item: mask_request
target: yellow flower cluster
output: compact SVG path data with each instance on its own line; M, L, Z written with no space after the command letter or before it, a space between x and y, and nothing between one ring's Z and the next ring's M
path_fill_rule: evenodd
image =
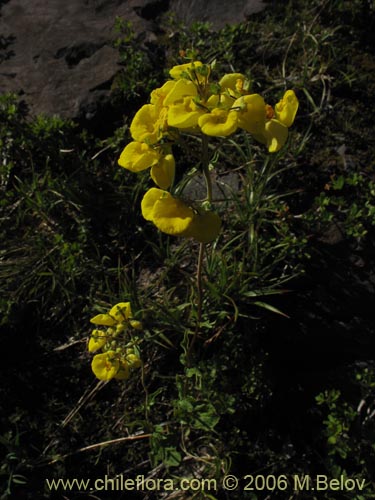
M102 352L94 355L91 366L94 374L100 380L107 381L113 378L120 379L127 379L130 375L131 370L141 366L141 362L137 348L137 337L134 336L133 330L139 330L143 327L139 321L132 319L131 305L128 301L123 303L119 303L112 307L108 313L97 315L89 321L97 326L107 327L106 330L94 329L91 334L88 344L88 350L92 353Z
M216 83L210 81L211 66L195 61L173 67L169 72L171 77L163 86L152 91L149 103L142 106L135 115L130 126L130 131L133 141L126 146L119 159L119 165L136 173L151 168L151 177L159 189L153 188L147 192L142 203L142 212L145 218L153 222L162 231L169 234L192 237L202 242L212 241L220 231L220 219L214 212L194 209L182 201L173 197L167 191L173 184L175 172L175 162L170 146L180 133L186 132L208 136L229 136L239 129L243 129L252 135L254 139L266 145L269 152L277 152L286 142L288 135L288 129L293 123L298 107L298 101L293 90L288 90L274 108L265 102L262 96L256 93L251 93L249 80L241 73L226 74ZM207 232L208 222L212 229Z

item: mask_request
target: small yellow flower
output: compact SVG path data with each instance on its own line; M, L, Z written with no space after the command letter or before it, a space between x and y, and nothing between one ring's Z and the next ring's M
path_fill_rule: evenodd
M195 214L194 218L188 229L186 231L183 236L191 237L198 241L202 243L208 243L214 240L219 235L221 227L221 220L219 216L214 212L210 211L206 211L199 214Z
M272 119L267 121L262 132L254 135L254 138L267 146L269 152L272 153L279 151L283 146L286 142L288 137L288 128L277 120L276 119Z
M116 320L111 316L108 314L99 314L94 317L95 318L90 319L90 322L96 325L103 326L113 326L116 324Z
M172 154L168 154L161 158L159 162L151 167L151 177L157 186L163 189L168 189L173 182L174 177L175 173L175 162L174 158Z
M114 377L116 379L122 380L126 380L129 378L130 374L130 364L123 360L121 360L119 364L119 369Z
M226 90L233 94L237 97L239 97L243 94L248 93L250 85L249 81L243 74L239 73L230 73L224 75L219 82L220 86L221 86L222 90Z
M159 140L160 140L167 128L166 116L167 114L167 108L158 106L151 104L146 104L139 109L135 115L130 126L130 130L133 140L140 142L146 142L150 144L154 144Z
M170 75L173 79L177 79L181 78L182 73L188 72L189 74L193 74L194 76L194 70L199 67L203 65L202 62L198 61L193 61L195 62L191 62L180 65L177 65L170 69L169 73Z
M299 102L293 90L289 90L285 92L283 97L275 106L275 116L278 121L287 127L290 127L293 123L299 106Z
M266 105L263 98L258 94L251 94L237 98L233 105L233 108L238 108L238 126L252 134L260 133L264 127L266 119Z
M192 222L194 215L194 211L181 200L172 196L169 192L155 188L150 188L145 194L141 203L142 214L145 219L153 222L160 231L170 235L182 235Z
M95 352L103 347L106 343L109 337L108 336L105 332L101 331L102 330L95 329L94 331L93 329L88 345L88 351L91 352Z
M118 161L119 165L133 172L139 172L148 168L157 163L159 159L160 155L157 151L146 144L138 141L133 141L126 146L122 152Z
M167 80L169 81L165 82L163 86L159 88L153 90L151 93L150 103L160 108L160 107L164 106L164 101L166 97L174 87L176 82L173 80Z
M120 367L120 363L117 355L115 351L111 350L104 353L96 354L93 359L91 364L92 370L95 376L100 380L106 381L110 380L115 377L118 372Z
M188 96L185 97L179 102L169 107L168 111L167 120L169 126L174 127L181 129L186 129L193 128L197 126L199 117L206 113L206 110L198 106L194 101L192 97Z
M132 314L130 302L122 302L113 306L109 312L109 315L114 318L118 323L126 321L133 316L132 315Z
M229 110L233 105L234 101L233 97L230 96L226 93L220 93L222 94L217 94L211 95L208 99L206 104L209 109L217 108Z
M215 108L209 113L204 114L199 118L198 123L203 133L210 136L228 136L235 132L237 128L238 116L237 111L228 111L223 109Z
M194 97L198 94L196 85L192 81L184 79L181 79L176 81L170 91L165 98L163 103L166 107L172 105L178 101L183 99L185 97Z

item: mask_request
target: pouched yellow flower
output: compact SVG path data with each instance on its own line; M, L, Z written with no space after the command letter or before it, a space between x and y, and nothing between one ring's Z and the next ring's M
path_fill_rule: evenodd
M94 331L93 329L88 345L88 351L91 352L95 352L103 347L106 343L109 337L106 333L100 330L95 329Z
M221 227L221 220L219 216L214 212L210 211L206 211L199 214L195 214L194 218L188 229L186 231L183 236L187 237L191 237L198 241L202 243L208 243L214 240L219 235Z
M126 146L122 152L118 161L119 165L133 172L139 172L148 168L157 163L160 157L160 155L155 149L151 148L148 144L136 141L133 141Z
M215 108L209 113L204 114L199 118L198 123L203 133L210 136L228 136L235 132L237 128L238 116L237 111L229 111L222 109Z
M129 378L130 374L130 365L126 361L120 360L119 367L119 368L115 376L113 377L116 379L122 380L126 380Z
M177 65L170 69L169 73L170 75L173 79L177 79L181 78L182 73L187 72L191 74L191 73L195 71L193 70L198 67L203 66L202 62L198 61L193 61L195 62L191 62L180 65Z
M215 94L210 96L207 101L207 107L210 109L216 108L228 110L232 107L234 102L234 98L230 96L226 93L222 93L220 94Z
M111 350L104 353L96 354L93 359L91 364L92 370L94 374L99 380L106 381L110 380L116 376L119 371L120 367L120 362L118 358L118 355L115 351Z
M199 117L206 113L206 110L198 106L194 101L192 97L188 96L183 98L180 102L173 105L169 107L168 111L167 120L169 126L174 127L181 129L186 129L193 128L197 126Z
M258 94L251 94L249 95L243 96L235 100L233 104L233 108L238 108L238 126L243 129L252 134L260 133L264 128L266 120L266 105L264 99Z
M275 117L279 122L289 128L293 123L299 106L299 102L293 90L289 90L285 92L283 97L275 106Z
M94 317L95 318L90 319L90 322L96 325L103 326L114 326L117 322L113 317L108 314L99 314Z
M220 85L223 91L226 90L231 91L230 93L235 95L237 98L243 94L248 93L250 85L249 81L243 74L239 73L230 73L224 75L219 82Z
M169 106L181 100L185 97L189 96L194 98L198 94L196 85L192 81L184 79L178 79L174 84L170 91L165 98L163 103L165 106Z
M131 306L130 302L121 302L112 307L108 313L103 314L99 314L92 318L90 322L96 325L102 326L115 327L108 329L108 334L112 335L120 333L121 329L121 323L128 322L128 320L132 318Z
M167 124L166 120L167 114L167 108L158 106L151 104L146 104L139 109L135 115L130 126L131 135L134 140L140 142L146 142L150 144L154 144L159 140L160 140L167 128Z
M114 317L116 321L120 323L121 322L126 321L130 318L132 317L131 305L130 302L122 302L113 306L109 312L110 316Z
M160 231L170 235L182 235L192 222L194 215L194 211L181 200L173 197L169 192L156 188L152 188L145 193L141 204L142 214L145 219L153 222Z
M168 80L168 81L164 83L162 87L153 90L151 93L150 103L160 108L164 105L164 101L166 97L175 85L177 83L173 80Z
M174 158L172 154L168 154L163 157L160 160L157 164L152 166L151 171L151 177L157 186L164 190L169 188L173 181L175 174L175 162Z
M279 151L286 142L288 137L288 128L277 120L275 119L271 119L266 122L264 129L260 134L254 135L254 138L267 146L269 152L272 153Z

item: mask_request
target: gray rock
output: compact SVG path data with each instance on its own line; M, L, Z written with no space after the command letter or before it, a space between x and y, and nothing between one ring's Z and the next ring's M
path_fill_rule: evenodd
M197 0L192 0L188 2L185 0L171 0L170 5L170 11L175 13L177 19L182 21L189 26L192 22L197 21L209 22L214 28L219 29L223 27L227 24L231 24L243 22L248 17L252 14L260 11L264 9L265 5L262 0Z
M113 28L116 15L131 22L135 32L145 34L144 39L151 39L157 27L155 20L162 13L169 9L186 22L194 20L208 20L218 27L226 23L242 22L250 4L260 9L261 0L234 0L230 2L215 0L200 1L168 0L11 0L0 1L0 92L14 92L22 94L32 114L41 113L69 118L84 116L88 119L95 111L98 102L109 97L112 80L120 69L118 51L111 46L115 35Z

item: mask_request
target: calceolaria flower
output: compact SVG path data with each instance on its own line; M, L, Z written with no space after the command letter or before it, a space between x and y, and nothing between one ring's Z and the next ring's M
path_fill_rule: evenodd
M89 321L98 327L107 327L104 329L95 328L92 332L88 344L88 349L90 353L95 353L91 365L94 374L99 380L106 381L113 379L125 379L130 376L132 369L137 368L141 366L141 362L138 352L138 347L139 339L137 335L137 331L142 329L142 325L140 321L133 319L130 302L121 302L112 307L108 313L98 314Z
M170 235L190 237L204 243L214 240L220 232L221 222L220 218L215 212L202 210L201 204L187 203L173 194L175 178L181 178L176 168L173 147L175 143L181 142L182 136L187 134L203 137L206 144L209 137L228 137L240 130L250 134L255 141L265 145L270 153L276 153L284 146L288 138L288 129L293 124L299 105L298 100L293 90L287 90L274 107L266 103L262 96L251 91L251 83L245 74L235 72L222 75L217 81L213 80L212 73L215 64L209 65L196 60L174 66L169 72L170 78L160 87L151 92L149 103L143 105L136 113L130 125L130 132L133 140L124 149L119 159L119 165L133 172L140 172L150 169L150 177L157 187L149 189L144 196L141 205L142 213L145 219L153 222L160 231ZM104 340L98 337L91 342L92 349L99 349ZM212 190L207 189L207 203L211 206ZM204 159L207 179L208 159L206 155Z
M198 211L194 210L182 200L172 196L169 192L155 188L151 188L144 196L141 205L143 217L147 220L153 222L158 229L163 232L170 235L186 237L191 237L202 243L208 243L214 240L218 236L221 226L221 219L215 212L209 211Z

